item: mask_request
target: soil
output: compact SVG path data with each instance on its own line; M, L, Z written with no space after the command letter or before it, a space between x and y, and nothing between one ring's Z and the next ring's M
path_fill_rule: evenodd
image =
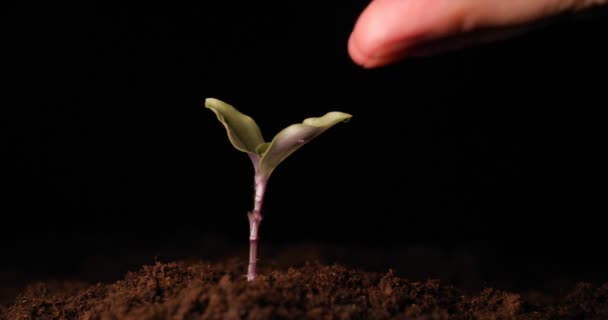
M580 283L566 293L554 296L508 292L493 288L487 288L474 292L464 291L436 280L411 281L396 275L394 271L372 272L353 269L336 264L330 265L310 261L287 269L268 264L262 268L261 274L254 282L248 283L244 277L246 263L240 259L220 262L185 261L149 264L135 272L129 272L124 278L113 283L91 285L72 281L47 282L28 285L17 297L13 303L0 308L0 320L57 319L113 320L180 319L593 319L608 319L608 283L602 286Z

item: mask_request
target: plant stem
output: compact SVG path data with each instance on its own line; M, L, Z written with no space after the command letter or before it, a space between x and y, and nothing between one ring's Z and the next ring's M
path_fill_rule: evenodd
M254 207L253 211L249 212L248 215L250 231L250 249L248 271L247 276L247 280L250 281L254 280L257 274L257 258L258 236L258 230L262 220L262 216L261 212L267 181L267 177L255 174L255 186Z

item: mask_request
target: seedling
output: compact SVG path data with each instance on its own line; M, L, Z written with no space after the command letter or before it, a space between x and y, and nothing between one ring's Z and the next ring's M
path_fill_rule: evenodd
M248 213L250 232L250 248L247 281L255 280L256 274L258 231L262 218L261 212L267 183L271 174L278 165L296 150L336 124L349 119L352 115L341 112L329 112L321 117L305 119L302 123L291 125L281 131L269 142L265 142L258 126L252 118L236 110L233 106L214 98L207 98L204 105L213 111L226 130L230 141L237 150L247 153L252 161L255 172L254 178L255 186L255 193L253 210Z

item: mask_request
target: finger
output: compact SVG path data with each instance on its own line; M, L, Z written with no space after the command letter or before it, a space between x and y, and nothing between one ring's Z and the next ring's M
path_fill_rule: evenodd
M356 23L348 43L348 50L351 57L357 64L370 68L391 63L420 51L414 50L422 44L437 43L442 39L462 34L469 34L477 31L490 29L494 30L507 27L517 27L541 18L554 15L569 10L581 9L597 5L607 4L608 0L413 0L374 0L363 12ZM455 41L453 47L458 47L474 42L475 37L465 37L465 41ZM486 33L480 38L484 40L493 39L492 33ZM511 32L500 32L501 37ZM508 28L512 30L522 28Z

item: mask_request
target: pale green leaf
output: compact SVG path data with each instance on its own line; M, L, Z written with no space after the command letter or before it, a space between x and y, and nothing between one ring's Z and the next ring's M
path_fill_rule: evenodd
M343 121L347 120L352 117L350 114L339 112L329 112L322 117L314 118L309 118L305 120L300 124L295 124L288 127L279 132L268 146L262 147L258 149L264 153L257 153L262 157L259 164L258 173L268 177L277 166L290 155L302 146L336 124Z
M270 145L270 143L268 142L264 142L266 143L261 144L256 148L256 152L259 157L262 157L263 155L267 150Z
M216 115L218 119L224 126L227 132L230 141L235 148L240 151L252 154L256 154L256 148L265 143L264 139L258 126L252 118L240 112L229 104L214 98L207 98L205 102L205 107L211 109Z

